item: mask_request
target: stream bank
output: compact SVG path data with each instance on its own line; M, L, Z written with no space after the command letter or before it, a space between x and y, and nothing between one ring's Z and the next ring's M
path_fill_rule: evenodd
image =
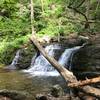
M22 73L21 71L11 71L6 69L6 71L0 71L0 77L1 82L0 89L6 89L10 91L13 90L19 91L26 93L30 95L29 97L33 97L32 98L28 100L34 100L34 99L38 97L40 97L36 100L43 100L41 99L41 95L38 96L34 96L37 94L45 93L43 94L42 95L42 97L47 98L49 98L46 100L50 100L48 99L51 98L51 100L58 100L60 98L60 100L64 100L64 98L62 97L58 97L58 98L48 96L49 92L50 92L50 88L54 85L58 84L64 89L66 86L63 79L62 78L57 76L58 77L50 77L52 76L46 77L36 77L30 76L30 75L26 73ZM90 43L87 45L83 47L78 51L77 51L73 57L71 66L72 65L73 66L72 69L75 75L80 79L85 79L89 74L82 75L80 76L84 76L83 77L79 77L80 75L79 75L77 76L77 73L80 74L78 73L84 74L82 73L88 71L93 74L91 77L91 78L94 77L94 74L91 72L95 71L97 76L97 72L99 76L100 75L99 64L100 63L96 61L100 61L99 54L100 48L99 44L100 42L95 42L95 44ZM80 42L74 42L77 40L74 39L72 43L72 39L71 42L66 41L64 45L63 45L65 48L65 44L67 48L65 49L72 48L74 46L81 45L84 43L82 39ZM16 69L24 69L25 61L23 64L18 62L16 67L18 68ZM26 58L27 58L22 52L21 55L23 59L18 61L22 61ZM22 67L18 66L20 65L24 67ZM77 98L76 99L80 100L81 99ZM83 100L87 100L89 99L85 99ZM74 43L75 43L77 44L75 45ZM69 95L68 98L70 98ZM75 100L75 98L73 99L74 100ZM96 40L98 40L97 38ZM65 97L66 99L66 96Z

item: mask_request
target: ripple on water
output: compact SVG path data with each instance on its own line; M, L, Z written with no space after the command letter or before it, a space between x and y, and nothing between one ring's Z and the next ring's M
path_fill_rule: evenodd
M36 76L32 77L31 75L31 77L27 74L23 73L19 71L8 71L0 70L0 90L4 89L11 90L15 90L30 93L28 94L34 95L38 93L45 92L47 92L51 89L49 88L53 86L51 85L60 84L63 86L64 86L64 82L61 82L64 80L59 76L60 77L56 76L57 77L49 76L44 77Z

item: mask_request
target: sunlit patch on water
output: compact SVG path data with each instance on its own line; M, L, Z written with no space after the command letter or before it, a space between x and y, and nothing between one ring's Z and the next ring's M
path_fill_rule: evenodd
M33 71L35 72L31 71L30 72L26 70L23 70L23 72L29 74L29 75L35 77L35 76L48 77L49 76L54 77L52 76L57 77L60 75L59 72L55 71L57 70L48 72L42 71Z

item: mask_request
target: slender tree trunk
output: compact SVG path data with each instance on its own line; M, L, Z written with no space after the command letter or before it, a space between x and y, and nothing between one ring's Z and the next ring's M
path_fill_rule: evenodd
M58 28L60 31L61 27L61 19L59 19L58 24ZM60 32L58 32L58 42L60 42Z
M89 20L89 16L90 8L90 0L86 0L87 7L86 8L86 15Z
M90 13L90 0L86 0L86 16L88 20L86 21L85 26L84 28L87 29L91 28L90 27L90 25L88 21L90 16L89 17Z
M35 33L34 24L33 26L34 22L34 7L33 3L34 5L33 0L31 0L31 23L32 35L36 34Z
M42 13L44 13L44 6L43 2L45 1L42 0L41 1Z
M23 4L22 0L20 0L20 7L19 11L20 9L20 14L22 14L23 10Z

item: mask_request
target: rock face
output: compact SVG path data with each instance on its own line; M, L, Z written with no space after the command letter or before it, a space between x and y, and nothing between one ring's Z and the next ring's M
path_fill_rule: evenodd
M58 97L63 95L64 93L63 89L61 89L63 88L59 86L61 85L54 85L51 89L51 95L55 97Z
M27 48L23 48L18 50L16 54L14 59L13 60L11 64L8 68L9 69L25 69L29 67L31 63L31 60L34 54L34 50L35 51L33 47L29 47Z
M9 69L14 69L12 70L17 69L25 69L29 67L30 67L32 59L32 58L34 55L35 54L34 51L36 52L36 49L35 51L33 45L31 48L29 47L26 49L22 48L24 49L19 49L16 53L16 54L13 60L11 66L10 64ZM78 45L82 45L85 41L82 41L84 40L77 38L73 38L75 39L67 39L63 41L62 41L59 43L56 42L52 43L48 44L50 45L46 44L45 43L44 47L51 45L52 46L53 44L54 47L54 51L53 49L54 54L54 58L57 60L58 60L60 56L64 51L66 48L70 48Z
M99 74L100 76L100 35L99 35L94 38L96 39L92 41L92 44L85 46L78 51L74 56L73 58L72 65L73 66L72 69L75 73L75 74L79 72L82 74L83 73L88 74L85 76L89 75L87 76L94 76L95 73L95 75Z

